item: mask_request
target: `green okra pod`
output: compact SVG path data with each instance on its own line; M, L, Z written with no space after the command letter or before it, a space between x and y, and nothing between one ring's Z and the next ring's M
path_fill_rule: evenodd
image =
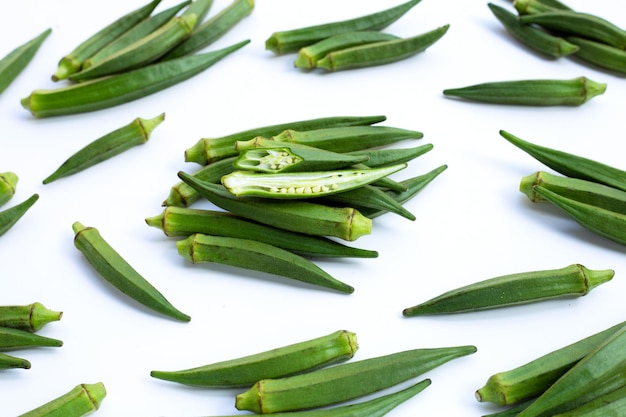
M580 59L603 69L607 69L622 74L626 74L626 50L602 43L578 37L568 37L565 39L579 47L574 56Z
M523 15L519 17L520 21L524 24L535 24L550 30L555 31L569 35L598 41L622 49L626 48L626 31L605 19L595 15L569 10L556 10L539 13Z
M626 341L626 326L623 326L573 366L555 382L532 403L517 416L522 417L534 417L553 414L547 414L595 389L596 385L601 384L617 371L622 372L626 362L626 351L623 346Z
M52 81L58 81L67 78L68 76L81 70L83 62L88 58L143 20L148 17L160 2L162 0L152 0L147 4L122 16L98 31L82 42L60 60L56 71L52 76Z
M34 38L14 49L1 59L0 60L0 94L10 85L32 60L34 56L51 32L51 28L46 30Z
M407 167L406 163L388 166L364 170L354 169L349 169L313 172L278 173L274 174L258 173L246 171L236 171L222 177L222 183L229 192L236 196L251 196L275 199L296 199L313 198L330 195L341 192L352 190L392 174Z
M611 166L586 158L558 150L545 147L525 141L505 131L501 130L500 135L508 141L548 167L568 177L578 178L603 184L626 191L626 171L620 170Z
M134 69L143 67L155 61L190 36L197 22L197 16L193 14L173 18L167 23L144 37L109 56L100 62L67 77L73 81L84 81L124 72Z
M260 380L249 389L236 397L236 408L264 414L299 410L330 405L367 395L416 377L449 361L476 352L475 346L458 346L452 347L408 350L387 355L339 365L285 378Z
M273 245L305 256L316 257L346 257L375 258L379 254L375 251L351 247L327 238L292 232L274 227L251 221L227 212L176 207L167 207L161 214L145 219L148 225L159 228L168 236L188 236L195 233L249 239Z
M186 80L203 71L233 52L248 44L249 39L219 50L160 63L156 63L120 74L50 90L36 90L21 101L22 106L29 111L36 117L46 117L94 111L118 105L147 96Z
M308 69L316 67L318 61L331 52L355 46L378 42L395 40L400 38L394 35L376 31L355 31L342 33L323 39L313 44L300 48L294 64L295 67Z
M294 253L266 243L246 239L218 236L210 236L196 233L176 243L179 254L192 263L217 263L281 276L346 293L352 293L354 288L336 279L309 260Z
M407 163L420 156L432 150L433 146L431 143L411 148L370 149L348 152L347 155L360 156L365 156L368 158L366 162L368 167L373 168L388 165L403 163Z
M362 212L364 208L374 210L381 210L397 214L409 220L413 221L417 218L400 203L391 196L381 189L375 186L369 185L365 185L360 187L350 190L333 194L322 198L323 202L328 202L333 205L346 205Z
M621 213L611 211L603 208L564 197L549 190L541 186L535 186L533 190L550 202L561 209L583 227L597 234L621 244L626 244L626 215Z
M104 47L83 62L81 69L84 70L98 64L112 55L147 36L170 21L182 9L191 3L191 0L186 0L182 2L145 19Z
M33 194L32 196L18 204L15 205L0 212L0 237L4 234L16 224L23 216L34 204L39 198L39 194Z
M550 11L559 10L572 10L571 8L558 0L514 0L513 5L514 7L520 15L541 13Z
M522 402L506 408L506 409L497 412L484 415L481 417L515 417L518 413L526 408L533 400L528 400L523 402Z
M383 29L400 18L412 8L420 2L420 0L411 0L397 6L384 10L370 14L351 19L294 29L275 32L265 41L265 48L277 54L282 54L296 51L301 48L337 34L351 31L372 30L379 30Z
M386 41L370 43L330 52L318 61L316 66L324 69L328 71L335 71L389 64L411 57L424 51L442 38L447 32L449 28L448 23L435 29L415 36Z
M576 45L569 42L562 37L556 36L534 25L522 24L519 20L518 16L502 7L496 5L488 2L488 6L494 15L502 24L510 35L524 45L534 50L549 56L556 58L573 54L580 48Z
M60 320L62 316L62 312L57 311L53 311L38 302L27 305L6 305L0 306L0 327L10 327L32 332L36 332L42 328L47 324L51 322Z
M618 416L623 415L626 411L626 386L625 386L603 395L573 409L555 415L555 417L595 417Z
M238 151L235 147L235 143L239 141L247 141L257 137L269 137L277 135L287 129L300 130L311 130L332 127L368 125L379 123L386 120L386 116L381 115L373 116L341 116L317 118L265 126L242 131L225 136L216 138L203 138L185 151L185 162L195 162L201 165L205 165L221 159L237 155Z
M381 417L385 415L400 404L416 395L432 384L430 379L425 379L402 390L366 401L359 403L331 408L309 410L294 412L278 413L274 413L272 417L372 417ZM222 416L225 417L238 417L236 416Z
M0 353L0 370L13 369L17 368L24 369L31 369L31 364L28 360L3 353Z
M213 0L194 0L185 10L182 15L185 16L191 15L195 15L198 23L202 22L206 17L209 13L213 5Z
M488 103L536 106L580 106L594 97L603 94L606 89L606 84L593 81L584 76L565 80L557 79L539 79L489 82L463 87L442 90L445 96L454 96L473 101Z
M169 60L188 55L200 50L210 45L226 33L244 18L251 14L254 8L254 0L234 0L231 4L227 6L214 16L202 23L196 26L191 36L166 54L161 60Z
M568 296L573 297L586 295L593 288L611 280L614 275L614 270L591 270L579 264L575 264L559 269L525 272L506 275L477 282L446 292L425 302L403 310L403 316L408 317L427 315L457 313L483 310L530 303Z
M14 196L16 188L19 178L14 172L6 172L0 173L0 207L6 203Z
M39 335L30 331L7 327L0 327L0 351L7 351L35 347L60 347L64 344L61 340Z
M371 234L372 222L356 210L352 208L337 208L304 201L267 199L261 198L243 198L234 196L222 186L199 180L183 172L179 172L179 177L185 182L194 188L205 198L217 206L232 213L251 220L290 231L319 236L330 236L349 241L353 241L364 235Z
M43 184L48 184L60 178L72 175L122 153L127 150L133 147L144 143L148 141L152 132L165 118L165 114L163 113L158 116L150 119L136 118L132 122L105 135L93 141L72 155L58 168L49 176L43 180Z
M68 392L32 410L17 417L81 417L90 414L95 411L98 410L103 400L106 396L106 389L102 382L91 384L82 384L78 385Z
M190 317L177 309L148 281L142 276L104 239L96 228L83 226L80 222L76 222L71 226L75 234L74 241L75 246L84 256L101 277L130 298L151 309L174 319L186 322L190 321Z
M330 334L308 340L237 358L213 363L206 365L178 371L152 371L150 375L156 378L188 385L209 387L242 386L250 386L261 379L270 378L278 378L302 373L345 361L352 358L358 347L356 334L345 330L340 330Z

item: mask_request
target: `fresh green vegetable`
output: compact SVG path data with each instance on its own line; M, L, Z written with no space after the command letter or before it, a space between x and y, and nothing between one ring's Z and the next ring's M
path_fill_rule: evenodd
M417 218L400 203L390 195L378 187L371 185L365 185L354 189L337 193L331 194L321 198L323 202L328 202L332 205L345 205L356 209L362 212L363 209L380 210L397 214L409 220L413 221Z
M60 340L39 335L30 331L7 327L0 327L0 351L4 351L15 350L34 347L61 347L64 343Z
M571 44L577 45L578 49L574 56L603 69L607 69L622 74L626 73L626 51L623 49L579 37L570 36L566 38Z
M106 390L102 382L91 384L80 384L68 392L30 411L17 417L81 417L90 414L98 409L106 395Z
M0 211L0 237L4 234L15 225L20 218L30 209L39 198L39 194L33 194L32 196L18 204L2 211Z
M54 311L50 310L40 303L36 302L28 305L6 305L0 306L0 327L10 327L32 332L36 332L42 328L47 324L51 322L60 320L62 316L62 312Z
M34 56L51 32L51 29L47 29L36 37L14 49L1 59L0 60L0 94L11 84L32 60Z
M558 0L514 0L513 5L517 11L520 15L527 14L533 14L540 13L557 10L571 10L571 8Z
M194 0L185 10L182 15L183 16L195 15L198 23L202 22L206 17L209 13L213 5L213 0Z
M111 158L133 147L147 142L152 132L165 118L164 113L154 118L150 119L135 118L132 122L105 135L93 141L72 155L52 174L43 180L44 185L61 178L74 174L94 165Z
M13 369L17 368L26 369L31 369L31 364L28 360L21 358L12 356L4 353L0 353L0 370Z
M189 321L190 317L177 309L149 282L121 257L121 255L104 240L96 228L83 226L80 222L76 222L71 226L75 234L74 241L75 246L85 257L102 278L132 299L153 310L180 321Z
M619 416L626 413L626 386L603 395L578 407L563 413L556 414L555 417L596 417Z
M188 385L210 387L239 386L250 386L261 379L270 378L278 378L302 373L345 361L352 358L358 347L356 334L344 330L340 330L327 335L238 358L212 363L208 365L177 371L152 371L150 375L156 378Z
M14 172L4 172L0 174L0 207L6 203L14 196L16 188L19 178Z
M432 150L434 146L431 144L427 144L411 148L399 148L377 149L370 149L348 152L347 155L358 156L367 156L367 160L366 163L368 167L373 168L388 165L403 163L407 163L420 156Z

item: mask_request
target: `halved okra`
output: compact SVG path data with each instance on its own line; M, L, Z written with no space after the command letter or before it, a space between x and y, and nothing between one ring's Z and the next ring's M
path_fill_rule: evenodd
M340 330L330 334L308 340L237 358L213 363L193 368L175 371L153 371L149 374L155 378L193 386L218 387L250 386L261 379L270 378L278 378L302 373L345 361L353 357L358 347L356 334L345 330Z
M32 410L17 417L52 417L56 416L71 417L81 417L92 413L98 410L103 400L106 396L106 389L102 382L91 384L79 384L68 392Z
M51 28L46 30L34 38L14 49L1 59L0 60L0 94L10 85L32 60L34 56L51 32Z
M293 232L251 221L224 211L193 209L172 206L165 209L161 214L145 219L148 225L159 228L168 236L188 236L195 233L249 239L273 245L305 256L318 257L351 257L374 258L379 255L376 251L357 248L344 245L334 240L322 237Z
M12 198L15 193L16 188L19 178L14 172L5 172L0 174L0 206L6 203Z
M53 311L38 302L27 305L6 305L0 306L0 327L9 327L32 332L36 332L42 328L47 324L51 322L60 320L62 316L62 312L57 311Z
M289 278L314 285L336 290L343 293L352 293L354 288L336 279L309 260L294 253L266 243L247 239L218 236L210 236L196 233L176 243L178 253L191 263L216 263L272 274Z

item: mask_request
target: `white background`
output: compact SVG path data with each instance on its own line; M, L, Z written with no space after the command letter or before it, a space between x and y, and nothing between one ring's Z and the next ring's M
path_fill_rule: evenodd
M15 416L59 396L80 383L104 382L108 393L97 416L200 416L235 415L234 397L241 389L197 389L151 378L149 371L184 369L257 352L346 329L356 332L361 346L354 360L415 348L474 344L478 352L454 361L426 374L434 383L427 389L389 414L395 416L478 416L498 409L474 400L474 393L491 374L511 368L622 321L626 266L623 247L586 231L553 207L533 204L517 190L521 177L546 168L498 136L501 128L530 141L624 168L624 79L568 58L556 61L535 54L510 38L483 1L424 0L385 31L407 37L450 23L448 34L422 54L392 65L334 73L304 72L292 67L295 55L275 56L264 49L264 40L274 31L351 18L390 7L400 2L364 0L258 1L253 13L206 51L249 39L251 43L191 80L135 102L92 113L36 120L19 104L33 89L57 87L49 80L59 58L98 29L144 2L139 0L92 3L75 0L34 0L3 4L0 56L50 27L53 31L29 66L0 97L0 172L13 171L20 177L16 195L4 209L39 192L40 200L0 241L0 305L38 302L65 313L61 321L47 325L39 334L64 340L64 347L12 352L31 361L32 369L0 372L0 416ZM323 269L357 289L347 296L259 273L212 265L190 265L176 253L175 240L146 225L143 219L158 214L178 171L194 172L199 166L184 162L183 151L203 137L216 137L255 127L317 117L386 114L386 125L423 131L424 139L397 146L433 143L434 149L394 176L399 180L424 173L445 163L450 167L406 206L418 217L414 223L392 214L375 219L372 234L353 242L355 246L379 250L379 259L316 260ZM593 269L615 269L615 279L584 296L486 312L440 317L402 318L401 310L460 285L505 274L563 267L576 262ZM540 78L566 79L583 75L608 85L606 93L577 108L531 108L470 103L443 97L442 89L489 81ZM98 228L106 240L175 305L193 318L190 323L176 322L146 310L113 289L96 274L74 246L71 225L75 221ZM78 174L44 186L41 182L77 149L138 117L151 118L165 111L167 119L155 130L149 142ZM568 5L626 25L622 2L569 0ZM210 16L228 5L229 0L215 0ZM510 1L493 1L513 11ZM176 3L164 0L158 10Z

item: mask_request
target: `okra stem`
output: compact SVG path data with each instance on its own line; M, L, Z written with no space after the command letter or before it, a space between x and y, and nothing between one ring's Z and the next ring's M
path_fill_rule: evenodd
M106 390L102 382L91 384L80 384L68 392L30 411L17 417L80 417L90 414L98 409L106 395Z
M36 332L47 324L51 322L60 320L62 316L62 312L54 311L48 309L39 302L36 302L29 305L10 305L0 306L0 327L10 327L32 332Z

